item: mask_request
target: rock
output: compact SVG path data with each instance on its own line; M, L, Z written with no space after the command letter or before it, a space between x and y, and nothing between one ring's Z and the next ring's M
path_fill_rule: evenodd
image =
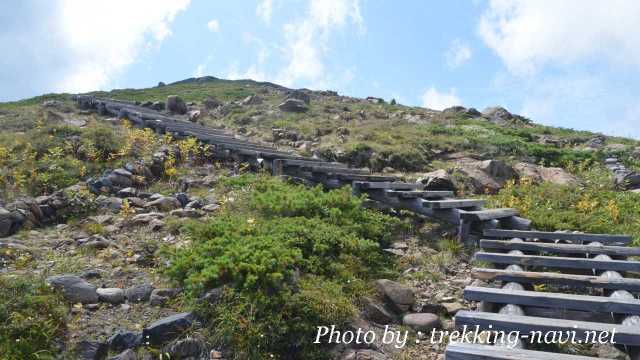
M150 223L151 221L161 219L165 217L164 213L152 212L150 213L138 214L132 217L130 221L132 225L145 225Z
M119 304L125 302L125 293L123 289L117 288L98 288L96 291L99 297L100 301L112 304Z
M158 219L154 219L148 224L150 225L150 229L155 232L155 231L159 231L163 229L166 225L167 224L163 221Z
M202 210L206 212L213 212L217 211L220 207L220 205L216 204L209 204L202 207Z
M110 211L114 213L118 213L121 209L123 204L123 200L119 198L115 197L98 196L100 197L96 198L96 202L99 208L105 209Z
M179 200L174 197L170 197L162 197L158 199L149 202L145 204L145 208L155 208L161 211L170 211L181 207L182 206Z
M88 270L82 273L81 276L84 279L97 279L102 277L102 272L99 270L94 269L92 270Z
M212 305L218 304L222 299L224 292L224 291L223 287L219 287L208 291L201 297L199 299L200 302L205 302Z
M306 112L308 109L307 105L302 100L296 99L287 99L282 103L278 105L278 107L281 111L290 112Z
M422 176L417 182L425 185L425 190L438 191L456 191L455 186L450 176L445 169L440 169L435 171L424 174Z
M395 311L401 313L406 312L415 302L415 295L412 289L393 281L385 279L380 279L376 281L377 290L383 295L388 305Z
M125 198L134 197L137 195L137 189L136 189L132 187L127 187L117 192L117 196L121 198Z
M194 338L187 338L185 339L179 340L172 344L168 347L167 352L174 358L179 359L183 359L191 357L196 357L201 356L207 352L206 344L202 340Z
M260 96L256 95L250 95L241 101L241 105L245 106L252 105L257 105L262 104L263 100Z
M458 302L452 302L450 303L444 303L441 305L445 308L448 315L455 315L458 311L463 310L465 309L464 305Z
M189 121L194 122L198 122L196 121L200 118L201 114L200 110L193 110L188 112L188 117Z
M155 103L154 101L150 107L150 108L157 111L161 111L165 110L165 103L160 101L156 101Z
M124 169L116 169L107 175L106 178L110 183L111 185L116 187L123 188L131 187L133 185L132 174Z
M346 354L339 359L343 360L387 360L391 358L382 353L374 350L366 349L362 349L360 350L350 350L345 353Z
M199 211L191 209L175 209L177 210L173 210L169 213L170 215L182 218L198 218L202 216L202 215Z
M561 168L553 167L545 167L533 164L521 162L515 165L514 168L520 178L527 178L536 183L549 182L560 185L565 185L574 186L579 184L580 182L578 178Z
M108 352L108 345L105 343L93 341L88 341L84 340L75 345L75 351L76 359L81 360L103 360L107 358Z
M496 193L505 185L507 181L517 177L517 174L510 166L499 160L492 160L478 161L467 158L462 158L457 160L457 164L453 171L453 178L457 188L463 188L471 191L477 194L492 193Z
M81 278L73 275L62 275L58 276L52 276L46 279L48 283L55 288L62 290L64 296L66 300L72 303L79 303L86 304L98 302L99 298L95 287Z
M128 349L117 355L110 358L108 359L111 360L137 360L137 356L135 352L130 349Z
M625 190L630 190L640 188L640 174L630 170L626 169L622 169L614 172L614 184L617 188Z
M98 250L105 249L111 245L111 241L110 241L103 237L99 235L93 235L88 238L78 240L78 246L85 248L92 248Z
M285 100L290 99L294 99L303 101L305 104L309 105L311 100L310 95L303 91L299 90L291 90L287 95L285 99Z
M416 331L420 331L424 333L431 331L433 329L438 329L441 325L439 318L436 314L428 313L412 313L410 314L406 314L402 319L402 323L410 327Z
M178 289L169 288L167 289L157 289L153 290L150 296L150 305L155 306L162 306L169 300L177 295L181 291Z
M609 144L604 147L604 151L607 152L611 153L622 152L626 150L627 149L627 145L617 143L615 144Z
M22 226L24 222L24 216L20 216L18 213L10 211L0 207L0 237L4 237L12 235L18 231Z
M211 97L209 97L203 101L203 104L206 110L212 110L223 105L223 103Z
M175 198L180 202L181 207L185 207L189 202L190 201L189 196L185 193L177 193L179 194L175 194Z
M130 287L125 290L125 295L129 303L130 302L143 302L149 300L151 294L154 289L151 284L145 283L147 284L137 285Z
M143 341L148 342L152 345L161 345L176 338L182 334L183 332L191 327L194 321L192 313L188 312L180 313L163 318L156 321L151 324L143 330Z
M599 134L588 140L585 144L585 146L592 149L598 149L603 148L605 144L606 138L604 135L599 135Z
M108 341L109 347L111 351L121 351L138 347L142 341L142 333L137 333L129 331L124 330L120 330L110 337Z
M445 114L451 114L460 115L468 117L479 117L482 115L479 111L474 108L470 108L468 109L462 106L454 106L447 108L442 111Z
M169 112L183 115L187 113L187 107L185 102L179 96L173 95L171 95L167 97L166 105Z
M382 305L377 304L370 299L365 297L364 302L364 317L373 322L381 325L385 325L390 324L394 322L394 315L390 312Z
M160 81L157 86L158 87L162 87L167 85L164 83L164 82Z
M501 124L508 122L514 118L512 114L502 107L487 107L482 112L482 116L493 122Z

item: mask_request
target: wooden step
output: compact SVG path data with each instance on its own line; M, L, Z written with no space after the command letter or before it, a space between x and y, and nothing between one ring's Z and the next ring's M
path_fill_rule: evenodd
M487 229L483 231L484 236L502 238L512 238L533 239L533 238L549 240L563 240L570 241L593 242L599 242L605 244L629 244L632 240L631 236L623 235L597 234L566 233L560 232L528 231L513 230L493 229Z
M510 304L550 308L554 308L594 312L636 315L640 315L640 300L634 299L630 299L614 298L602 296L578 295L547 292L542 292L483 287L467 286L464 290L464 299L471 301L484 301L489 303Z
M607 278L598 276L586 275L581 275L547 272L512 271L502 269L474 268L472 272L472 277L486 281L491 281L514 282L532 284L542 284L577 287L584 288L598 288L612 290L625 290L633 292L640 292L640 279L630 278Z
M361 189L366 190L391 189L389 190L415 190L424 188L422 184L412 183L395 182L385 181L377 181L373 182L367 181L356 181L353 185Z
M361 175L370 175L370 171L365 169L351 168L338 168L320 165L316 166L312 166L306 165L299 168L301 169L310 171L316 173L338 174Z
M354 181L377 182L389 182L393 181L398 178L394 176L372 175L346 174L332 174L332 176L340 180L349 181Z
M640 327L627 325L557 319L551 319L542 317L520 316L510 314L506 315L493 313L466 311L459 311L455 316L455 326L462 329L466 324L468 328L474 328L477 324L481 330L510 331L519 331L521 335L529 336L524 339L525 344L532 341L532 337L537 340L537 331L541 332L543 340L545 334L551 331L570 331L575 334L575 339L582 341L596 341L601 334L602 340L611 341L611 334L615 334L613 339L616 344L620 344L636 346L640 345ZM609 335L604 337L605 332Z
M499 208L497 209L492 209L473 211L460 211L460 217L464 220L470 222L479 221L483 221L496 219L500 219L518 215L518 211L514 209L508 208Z
M518 360L522 359L533 360L601 360L604 358L598 358L583 356L555 353L541 351L525 350L514 348L509 348L487 345L460 343L450 343L445 350L445 360Z
M447 199L443 200L430 200L423 203L424 207L435 209L445 209L460 208L479 207L483 206L485 202L484 200L470 199Z
M541 252L559 254L604 254L616 256L640 256L640 247L629 247L617 246L595 245L567 244L555 243L524 242L520 241L516 242L512 241L482 239L479 246L484 249L501 250L517 250L535 252Z
M387 190L386 193L388 196L397 197L403 199L412 199L416 198L431 199L438 199L442 198L453 197L454 193L451 191L435 191L413 190L409 190L405 191L399 190Z
M283 166L306 166L304 165L316 166L320 164L325 167L342 168L350 168L346 164L335 162L325 162L318 159L310 161L308 160L299 160L284 159L275 161L281 161Z
M640 271L640 262L623 260L601 260L582 258L561 257L530 255L517 255L497 253L477 252L474 258L479 261L485 261L500 264L516 264L526 266L543 267L560 268L583 269L611 270L616 271L631 271L636 272Z

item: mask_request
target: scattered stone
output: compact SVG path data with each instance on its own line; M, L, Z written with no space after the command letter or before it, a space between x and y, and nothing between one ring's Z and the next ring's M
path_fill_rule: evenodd
M455 315L457 312L465 309L465 306L458 302L451 302L447 303L444 303L441 305L445 308L448 315Z
M188 117L189 121L193 122L197 122L198 120L201 116L201 111L199 110L193 110L188 112Z
M122 351L127 349L131 349L135 348L141 344L142 340L142 333L137 333L129 331L124 330L120 330L110 337L108 341L109 347L111 351Z
M127 187L117 192L117 196L121 198L126 198L135 197L137 194L137 189L136 189L132 187Z
M263 100L260 96L256 95L250 95L241 101L241 105L245 106L252 105L257 105L262 104Z
M154 289L151 284L145 283L147 284L137 285L130 287L125 290L125 295L128 301L133 303L138 302L143 302L149 300L151 294Z
M170 215L182 218L198 218L202 216L202 215L199 211L191 209L175 209L177 210L173 210L169 213Z
M177 295L180 291L180 289L169 288L171 289L154 289L151 294L149 299L150 305L155 306L163 306L169 300Z
M150 229L155 232L161 230L166 226L165 222L159 219L154 219L148 224L150 225Z
M212 110L223 105L223 103L211 97L209 97L203 101L203 104L206 110Z
M217 211L220 207L220 205L216 204L209 204L202 207L202 210L206 212L213 212Z
M377 304L372 300L368 298L364 298L364 317L371 321L381 325L385 325L390 324L394 322L394 315L389 311L382 305Z
M79 360L103 360L107 357L108 353L108 345L105 343L93 341L88 341L84 340L75 345L75 350L76 358Z
M223 287L219 287L208 291L198 300L201 302L205 302L212 305L218 304L221 301L224 291Z
M197 357L206 354L207 349L205 344L202 340L194 338L186 338L175 342L169 346L167 352L174 358L179 359L183 359L191 357Z
M97 279L102 277L102 273L100 270L92 269L93 270L88 270L82 273L81 276L84 279Z
M151 109L158 111L162 111L165 110L165 103L160 101L155 101L157 102L153 102L151 106Z
M487 107L482 112L482 116L495 123L502 124L507 123L515 117L508 111L502 107Z
M100 301L112 304L119 304L125 302L125 293L123 289L117 288L98 288L96 291L99 297Z
M290 91L285 99L285 100L290 99L295 99L303 101L305 104L309 105L311 100L310 95L303 91L299 90L292 90L294 91Z
M178 96L174 95L171 95L167 97L166 105L167 109L169 112L178 114L182 115L187 113L187 106L183 99Z
M400 313L406 312L415 302L415 295L412 289L393 281L386 279L380 279L376 281L377 290L383 295L385 300L392 309Z
M130 221L133 225L144 225L149 224L152 220L156 220L164 218L166 216L162 213L154 212L150 212L152 213L139 214L132 217Z
M181 207L180 201L174 197L170 197L162 197L155 200L149 202L145 204L145 208L155 208L161 211L170 211Z
M111 360L137 360L137 356L135 352L130 349L128 349L117 355L110 358L108 359Z
M93 235L88 238L78 240L78 246L85 248L92 248L98 250L105 249L111 245L111 241L108 240L102 236L98 235Z
M402 323L410 327L416 331L427 332L440 327L441 325L439 318L436 314L430 313L413 313L407 314L402 318Z
M80 303L85 304L96 303L99 299L96 291L96 287L87 282L83 279L79 277L71 275L61 275L59 276L52 276L46 279L48 283L55 288L62 290L64 296L66 300L72 303Z
M302 100L296 99L287 99L282 103L278 105L278 107L281 111L290 112L306 112L308 109L307 105Z
M561 168L555 167L546 167L522 162L515 165L514 169L518 174L520 178L527 178L535 183L550 182L559 185L565 185L574 186L579 184L579 179Z
M445 169L440 169L435 171L424 174L422 176L417 182L425 185L424 188L425 190L438 191L456 191L455 186L451 177Z
M143 342L147 342L152 345L161 345L174 339L191 327L194 321L192 313L188 312L185 312L166 317L156 321L143 330Z

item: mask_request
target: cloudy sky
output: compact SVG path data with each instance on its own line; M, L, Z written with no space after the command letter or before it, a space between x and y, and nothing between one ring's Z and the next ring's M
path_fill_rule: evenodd
M336 90L346 95L391 97L404 104L440 109L457 104L480 109L498 104L541 123L640 138L640 38L637 34L640 5L638 1L543 0L529 1L505 0L434 1L346 0L269 0L247 1L170 0L0 0L0 101L10 101L50 92L72 92L129 87L146 87L194 76L211 75L222 78L266 80L292 87Z

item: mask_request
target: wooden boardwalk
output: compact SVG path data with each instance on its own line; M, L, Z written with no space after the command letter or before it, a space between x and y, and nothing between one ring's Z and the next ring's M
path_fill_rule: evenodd
M486 287L468 286L463 293L466 300L477 302L481 311L460 311L455 318L456 327L478 327L484 330L520 331L521 336L531 332L574 331L576 340L586 341L590 335L598 336L615 332L615 343L635 360L640 360L640 302L633 294L640 291L640 279L633 278L631 273L640 272L640 263L631 258L640 255L640 248L628 247L632 239L626 235L586 234L563 232L544 232L530 230L530 221L520 217L515 209L485 209L483 200L455 198L454 192L426 190L422 184L402 182L398 177L371 174L368 169L351 168L344 164L324 161L280 150L269 144L252 142L229 133L186 121L124 101L101 99L89 96L75 96L80 108L95 110L100 114L129 119L135 126L150 128L158 133L180 138L193 137L213 147L217 158L249 163L254 168L269 171L272 175L300 179L306 183L321 184L327 188L351 186L354 194L363 194L387 208L406 210L458 226L459 241L477 245L480 249L474 257L487 266L473 269L473 277L491 283ZM533 350L525 338L521 338L508 348L504 342L492 345L452 343L447 348L445 358L451 360L501 359L527 359L536 360L565 359L585 360L593 358L588 357Z

